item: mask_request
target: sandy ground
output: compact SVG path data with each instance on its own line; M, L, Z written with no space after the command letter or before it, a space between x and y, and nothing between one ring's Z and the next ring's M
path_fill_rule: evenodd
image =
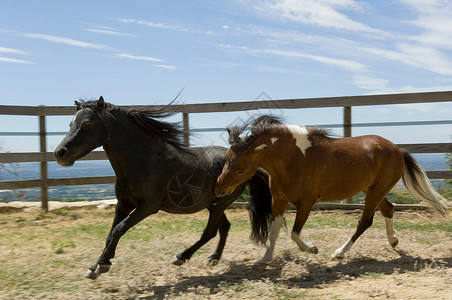
M0 232L4 234L17 232L17 236L0 241L0 268L5 268L0 281L0 298L15 299L452 299L452 234L448 230L421 231L409 229L398 230L399 246L394 250L387 244L381 215L377 214L374 225L355 244L342 261L332 261L330 255L352 235L360 213L339 211L329 212L313 212L309 219L324 218L351 220L347 225L337 228L329 225L309 227L303 230L303 238L314 243L319 249L319 255L301 253L290 238L290 229L282 231L277 243L274 260L267 266L255 266L254 262L261 258L266 250L249 242L249 227L235 229L234 225L248 220L247 212L243 210L228 210L227 214L232 226L224 254L218 265L212 266L207 263L207 258L213 251L218 239L214 239L198 251L194 257L185 265L178 267L170 263L174 256L199 238L202 228L168 234L163 230L152 229L152 223L139 223L135 232L145 231L147 238L122 238L111 270L94 281L84 279L82 275L101 253L105 235L101 240L92 238L95 233L87 231L82 237L70 236L75 243L60 253L52 252L52 237L45 237L47 232L57 232L66 228L111 222L113 214L111 206L100 203L101 208L78 208L62 213L52 213L43 218L40 212L32 209L0 213ZM414 223L436 222L437 217L427 212L398 212L396 220ZM176 222L180 220L207 220L207 214L203 212L198 214L178 216L162 213L149 217L154 222ZM294 219L293 213L287 213L287 220ZM31 236L39 242L27 243Z

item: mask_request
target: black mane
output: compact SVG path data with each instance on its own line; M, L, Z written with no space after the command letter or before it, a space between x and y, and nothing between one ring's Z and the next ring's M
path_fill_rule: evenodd
M249 121L244 124L240 126L235 126L227 129L229 134L229 142L233 150L240 153L244 151L262 134L271 130L274 130L280 128L284 128L278 126L283 124L281 119L277 117L266 115L264 115L257 118L253 121ZM317 127L307 127L308 133L308 137L317 139L328 138L331 136L329 131L325 129ZM249 127L250 129L250 134L243 138L239 136Z
M311 138L315 138L319 139L326 138L330 138L332 135L330 131L328 129L320 128L316 126L315 127L311 127L307 128L308 132L308 136Z
M178 112L174 111L170 111L170 105L154 108L150 108L142 106L130 108L128 109L119 107L109 103L104 102L102 106L98 106L98 100L82 101L78 102L76 100L77 109L89 108L99 113L104 117L109 113L117 112L132 119L137 126L147 133L153 136L157 135L162 138L167 142L177 148L181 148L185 146L183 142L184 131L178 123L171 123L158 120L157 119L171 116Z
M280 118L273 116L268 115L264 115L257 118L253 121L249 121L244 124L240 126L235 126L227 129L229 133L229 142L233 150L239 152L239 153L244 151L263 133L275 128L277 126L283 124ZM240 138L240 135L247 129L251 123L250 134L244 138Z

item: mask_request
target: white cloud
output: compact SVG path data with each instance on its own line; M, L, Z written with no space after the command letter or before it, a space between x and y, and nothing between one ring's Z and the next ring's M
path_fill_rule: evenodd
M0 47L0 53L4 53L17 54L26 55L27 53L23 51L15 49L3 47Z
M372 28L365 24L351 19L346 15L338 11L341 9L362 10L361 4L353 0L261 0L254 6L255 10L264 15L268 15L296 22L328 28L358 32L366 32L381 35L387 35L383 31Z
M233 49L237 50L241 50L249 52L258 52L258 50L253 50L245 46L235 46L228 44L219 44L217 45L221 48Z
M412 93L425 92L446 91L451 91L452 89L452 85L436 86L431 86L417 87L410 85L406 85L408 86L404 86L395 88L385 88L384 90L373 92L376 93L396 94L401 93Z
M411 0L401 0L406 4L416 11L419 16L414 20L407 21L407 23L411 24L423 30L423 32L417 35L409 37L411 40L434 47L444 49L452 49L452 2L447 0L433 0L429 1Z
M119 54L116 54L116 56L129 59L138 60L148 61L159 62L164 62L164 60L152 57L146 56L136 56L123 53Z
M23 33L22 36L30 38L45 40L51 42L55 43L62 44L79 47L88 48L92 48L100 50L107 50L111 48L109 47L104 45L91 43L68 38L49 35L41 34L27 33Z
M0 56L0 62L14 63L23 64L34 64L34 63L29 61L17 59L5 57Z
M134 34L120 32L115 30L102 29L98 29L88 28L89 29L85 29L85 30L90 32L102 34L116 36L128 36L134 37L138 36Z
M357 73L369 72L366 65L359 62L344 59L334 58L324 56L314 55L297 51L293 51L272 49L254 49L243 46L238 46L219 44L218 46L222 48L234 50L252 54L261 53L280 56L285 57L296 58L300 58L312 60L324 64L333 66L338 67L346 71Z
M354 76L353 75L354 83L355 85L360 88L378 93L379 92L385 91L387 88L388 80L380 78L376 78L368 75L366 74L358 74Z
M260 52L282 56L298 58L304 58L316 61L324 64L331 65L338 67L347 71L358 72L363 72L367 71L367 66L361 63L349 60L334 58L322 56L314 55L295 51L273 50L261 50Z
M400 43L396 46L398 51L374 48L358 48L360 49L383 57L392 60L422 69L443 75L452 75L452 61L440 51L430 47L421 45L402 43Z
M133 24L137 24L144 25L155 28L166 29L177 31L182 31L184 32L189 31L188 29L177 25L173 25L165 23L156 23L145 20L127 19L122 18L118 18L117 21L128 24L132 23Z
M156 65L152 65L155 67L166 69L177 69L177 67L172 65L165 65L160 64Z

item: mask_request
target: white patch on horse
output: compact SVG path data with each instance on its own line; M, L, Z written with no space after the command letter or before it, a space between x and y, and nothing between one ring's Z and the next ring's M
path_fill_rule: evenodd
M77 116L80 112L81 111L77 111L72 120L71 123L72 124L76 121L77 117Z
M389 242L391 246L395 247L397 244L398 240L395 234L396 234L393 223L393 218L386 218L385 216L384 221L385 219L385 225L387 237Z
M305 155L306 148L307 149L311 146L311 142L308 138L308 132L306 128L301 126L293 125L286 125L287 129L291 132L293 136L296 141L296 146L300 149L304 156Z
M272 137L271 140L273 146L279 138L275 137Z
M353 243L352 239L349 239L345 244L334 252L332 256L333 259L341 259L344 257L345 253L346 252L350 249L354 242Z

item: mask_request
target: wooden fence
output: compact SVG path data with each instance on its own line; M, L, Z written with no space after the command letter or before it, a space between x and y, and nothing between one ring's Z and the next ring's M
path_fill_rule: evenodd
M332 127L342 126L344 130L344 136L351 136L351 127L390 126L423 125L437 125L452 124L452 120L442 120L410 122L362 123L352 123L351 116L352 107L357 106L389 105L398 104L444 102L452 102L452 91L439 92L413 93L358 96L297 99L233 102L173 105L174 109L182 114L184 128L187 133L184 137L184 143L189 144L189 131L206 131L206 130L189 129L189 114L216 112L228 112L264 109L289 109L312 108L343 107L343 123ZM36 162L40 162L41 172L40 179L11 181L0 181L0 189L17 189L37 187L41 188L42 209L48 211L48 187L59 186L114 183L115 176L107 176L49 179L47 175L47 162L55 160L52 152L47 152L46 140L47 134L64 135L65 132L50 133L46 131L46 116L53 116L74 115L76 106L16 106L0 105L0 115L16 115L37 116L39 120L40 133L34 133L40 135L40 152L24 153L0 153L0 163ZM413 153L452 153L452 143L423 143L421 144L399 144L399 146ZM452 179L452 171L428 171L427 174L430 179ZM103 151L93 151L81 160L103 160L108 159ZM0 135L30 135L30 133L1 132ZM223 128L211 128L207 131L215 131L223 130Z

